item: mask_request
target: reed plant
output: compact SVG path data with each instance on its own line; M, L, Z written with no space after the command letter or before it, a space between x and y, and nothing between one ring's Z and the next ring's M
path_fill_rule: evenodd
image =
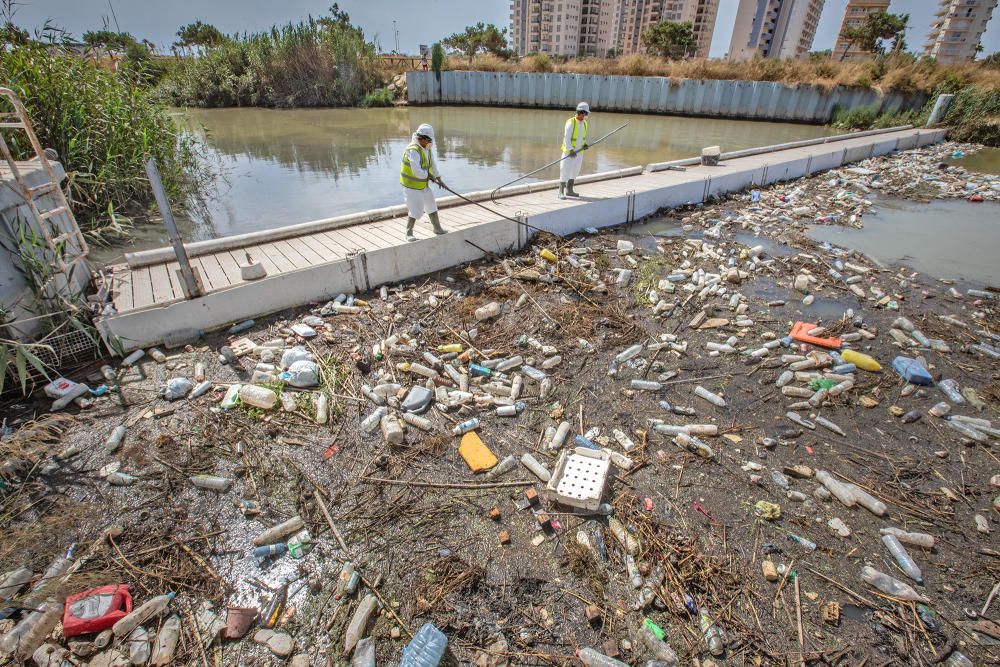
M158 89L163 100L178 106L219 107L243 106L286 107L348 106L358 105L381 86L380 65L374 45L365 40L360 30L344 22L310 18L304 22L292 23L263 32L231 37L217 45L206 49L198 58L185 58L168 73Z
M153 200L142 164L151 157L156 159L169 195L181 199L196 175L195 145L182 135L162 104L152 97L141 72L135 72L127 62L117 72L97 66L90 60L62 51L57 46L29 43L13 49L0 49L0 84L12 89L23 101L42 145L55 149L68 175L68 195L81 228L95 237L105 237L122 224L115 212L139 205L148 205ZM5 136L19 159L32 158L33 152L19 131L6 131Z

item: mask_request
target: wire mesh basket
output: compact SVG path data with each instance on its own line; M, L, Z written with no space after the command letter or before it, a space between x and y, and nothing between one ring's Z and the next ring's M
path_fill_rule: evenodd
M79 368L104 356L99 337L82 330L73 330L66 333L50 335L38 341L39 347L34 347L30 350L42 363L51 377ZM26 367L28 394L41 384L45 384L50 380L30 363ZM12 363L6 369L7 376L4 385L4 394L15 392L20 393L20 378Z

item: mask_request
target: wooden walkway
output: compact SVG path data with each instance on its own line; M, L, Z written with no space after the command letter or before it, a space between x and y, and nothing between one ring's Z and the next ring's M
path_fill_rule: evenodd
M798 161L798 173L787 172L790 178L836 166L856 152L865 158L868 147L894 145L904 148L930 142L925 130L910 129L872 136L843 139L839 141L777 151L725 161L716 167L690 166L684 171L660 171L576 185L581 198L560 200L552 189L507 197L485 204L508 216L525 215L530 222L543 214L575 209L580 210L575 229L626 222L624 217L613 221L587 219L607 215L607 207L594 206L594 215L588 216L588 206L596 202L623 201L635 193L648 193L657 197L666 192L696 192L700 194L681 201L703 201L710 191L727 191L735 188L722 184L728 179L747 174L766 174L769 167L777 168ZM328 264L340 262L354 255L407 245L405 238L405 216L392 219L349 226L192 257L191 261L200 271L208 295L245 285L240 275L239 264L245 261L247 253L266 267L269 276L255 283L271 282L274 278ZM125 264L106 267L112 276L111 295L116 313L121 314L157 308L185 300L177 276L178 263L173 261L134 268ZM503 218L472 203L440 209L440 221L447 231L452 232L499 221ZM417 223L414 235L421 241L434 236L425 218ZM844 154L831 161L828 156L841 150ZM413 248L416 260L425 250ZM770 182L780 178L769 176L766 180ZM678 205L665 202L658 205Z

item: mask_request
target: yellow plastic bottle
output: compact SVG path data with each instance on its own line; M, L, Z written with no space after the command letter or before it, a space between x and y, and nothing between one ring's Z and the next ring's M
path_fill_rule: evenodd
M558 259L556 255L550 250L546 248L541 250L540 255L542 258L551 263L556 263Z
M873 358L865 354L852 350L845 350L840 354L845 363L853 363L860 369L871 372L876 372L881 370L881 365Z
M436 348L439 353L462 353L462 345L455 343L453 344L440 345Z

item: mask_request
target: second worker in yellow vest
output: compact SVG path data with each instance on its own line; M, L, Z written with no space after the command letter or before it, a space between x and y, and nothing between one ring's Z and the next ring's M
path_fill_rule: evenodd
M586 141L589 127L589 117L590 111L589 104L581 101L577 106L575 116L568 119L565 124L562 148L564 157L560 163L560 177L559 198L564 200L567 196L574 197L579 196L573 189L574 182L580 172L583 160L582 151L588 148Z
M400 179L408 212L406 235L407 241L415 241L414 230L415 223L424 213L428 214L435 234L443 234L447 232L441 226L438 215L436 201L429 186L429 182L435 182L444 188L444 183L439 174L432 148L434 137L433 127L428 124L421 124L413 135L410 143L404 150L401 167Z

